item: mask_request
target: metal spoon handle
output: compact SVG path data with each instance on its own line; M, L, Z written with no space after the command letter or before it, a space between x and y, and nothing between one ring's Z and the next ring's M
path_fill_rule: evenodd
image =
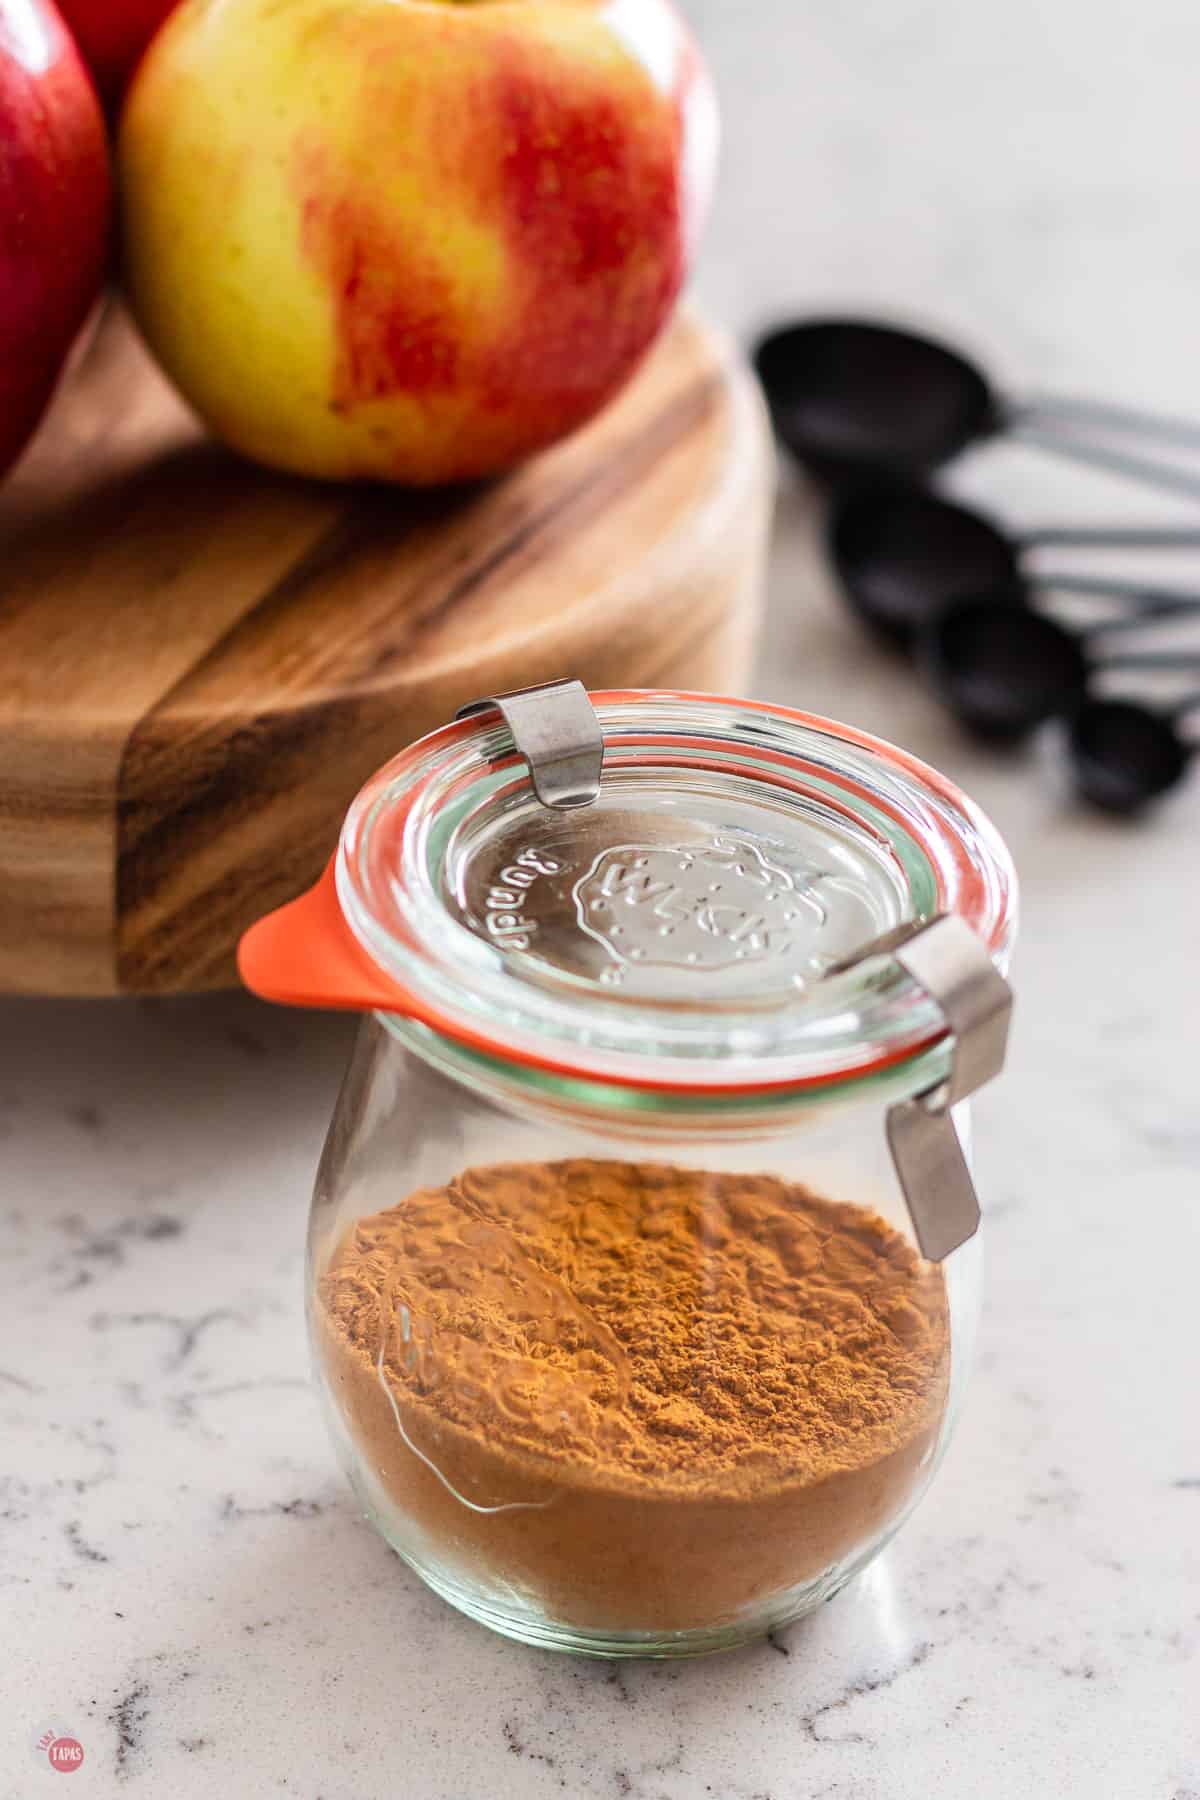
M1146 549L1199 547L1200 531L1184 529L1149 527L1101 527L1045 527L1026 533L1017 540L1021 550L1057 546Z
M1200 422L1152 412L1122 404L1063 395L1041 394L1024 399L1016 410L1030 422L1054 427L1060 420L1073 430L1081 426L1094 426L1102 430L1139 436L1162 443L1200 449Z
M1200 668L1200 653L1144 652L1129 652L1114 656L1105 655L1091 664L1095 670L1130 669L1173 671Z
M1016 411L1008 417L1007 434L1020 441L1068 459L1109 470L1163 491L1176 493L1200 499L1200 471L1186 471L1155 459L1129 455L1080 438L1069 432L1059 433L1040 424L1036 414L1028 416Z
M1136 609L1132 616L1097 625L1096 629L1122 629L1142 623L1148 618L1162 618L1189 615L1200 611L1200 597L1177 589L1161 588L1133 581L1051 574L1039 578L1038 586L1045 590L1132 601Z

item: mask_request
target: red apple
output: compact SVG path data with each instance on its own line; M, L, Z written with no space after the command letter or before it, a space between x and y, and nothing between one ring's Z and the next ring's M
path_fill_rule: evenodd
M59 0L60 8L94 77L106 105L115 109L140 56L161 23L178 0Z
M99 292L104 277L111 210L111 189L105 129L95 91L71 38L50 0L0 0L0 473L14 461L40 419L72 343Z

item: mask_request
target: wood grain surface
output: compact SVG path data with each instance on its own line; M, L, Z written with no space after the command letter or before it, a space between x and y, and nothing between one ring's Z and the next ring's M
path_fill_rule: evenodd
M437 494L305 483L257 469L210 442L151 365L120 309L110 308L61 390L36 443L0 493L0 991L86 994L180 990L232 983L234 944L245 925L316 878L356 789L389 756L479 694L573 673L591 686L680 686L735 692L744 686L754 643L771 481L771 453L755 389L738 361L695 316L681 316L625 393L592 425L500 483Z

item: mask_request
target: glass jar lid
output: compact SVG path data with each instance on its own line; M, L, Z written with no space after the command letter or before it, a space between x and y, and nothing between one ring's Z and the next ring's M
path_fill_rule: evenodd
M860 948L900 925L946 912L961 915L1004 969L1015 928L1016 881L1007 849L984 815L942 776L900 750L848 727L778 706L676 692L608 692L591 696L603 741L603 769L595 799L567 810L543 802L507 721L493 710L435 731L388 764L363 789L347 814L334 869L338 905L356 944L396 996L393 1009L487 1055L561 1073L638 1086L732 1092L830 1083L881 1070L930 1049L948 1030L939 1007L887 951L855 961Z

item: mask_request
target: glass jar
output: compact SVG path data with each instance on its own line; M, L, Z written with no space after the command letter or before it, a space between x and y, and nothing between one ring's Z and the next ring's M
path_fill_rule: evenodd
M980 812L930 768L854 730L777 707L686 694L597 694L593 714L574 683L436 731L382 769L351 806L336 857L317 889L248 933L240 958L247 985L278 1001L356 1006L367 1013L326 1143L310 1221L307 1304L317 1373L332 1433L360 1501L386 1539L436 1591L474 1618L525 1642L608 1655L684 1655L733 1645L797 1617L831 1595L879 1551L921 1497L944 1449L963 1393L979 1297L979 1241L967 1153L967 1096L1002 1060L1016 884L1005 848Z

